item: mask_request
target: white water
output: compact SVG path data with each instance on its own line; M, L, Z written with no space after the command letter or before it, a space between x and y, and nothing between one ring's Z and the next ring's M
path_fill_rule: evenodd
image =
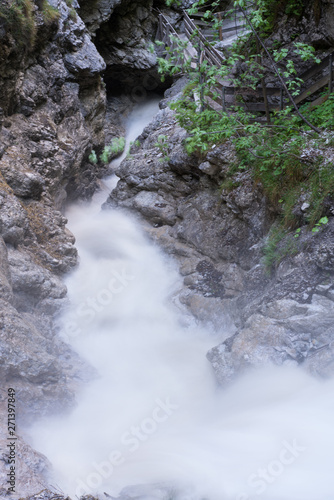
M98 370L99 377L88 386L78 398L78 405L71 415L38 422L31 432L33 446L48 456L54 467L54 482L71 495L95 492L116 496L123 487L134 484L167 483L182 489L179 499L188 500L204 497L210 500L333 500L333 478L334 423L333 381L320 382L295 369L266 369L249 373L224 390L218 389L204 353L220 340L210 332L197 329L173 303L173 295L181 283L175 265L145 238L135 221L118 211L98 212L93 206L75 206L69 212L70 228L76 236L81 262L80 267L67 280L72 309L63 318L63 334L80 354ZM140 110L133 119L142 128L142 114ZM146 500L164 497L151 494L141 497Z

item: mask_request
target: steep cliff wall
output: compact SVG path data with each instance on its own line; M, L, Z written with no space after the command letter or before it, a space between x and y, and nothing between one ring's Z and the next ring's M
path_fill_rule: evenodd
M83 380L90 376L89 370L57 336L51 319L66 301L66 288L59 277L77 264L77 256L73 235L65 228L66 220L61 211L69 193L73 196L89 196L94 190L94 182L99 172L86 160L93 145L102 145L106 96L100 75L106 64L97 51L83 22L77 15L73 7L61 1L45 2L32 2L2 3L0 22L0 103L2 110L0 134L0 274L1 292L0 307L1 351L0 372L1 388L14 387L17 395L17 411L18 423L57 411L74 403L75 385L72 380ZM35 491L41 487L39 474L47 467L45 459L35 454L20 438L18 459L21 472L18 477L17 492ZM1 421L5 422L5 391L1 395ZM1 485L6 486L6 471L1 469ZM1 432L1 442L5 444L6 434Z
M0 404L2 458L6 459L6 432L3 426L6 420L6 387L14 387L17 395L17 415L19 424L73 406L78 385L93 376L90 370L57 335L53 320L58 311L66 305L66 290L61 277L78 263L74 237L67 229L63 210L68 200L90 197L96 189L98 180L106 171L105 165L89 161L89 155L93 148L100 154L105 143L105 136L121 135L122 130L115 102L108 108L114 119L110 125L105 120L107 105L106 87L101 77L110 61L105 62L91 39L104 23L103 35L112 41L106 46L104 56L109 59L123 33L117 34L120 22L138 24L133 45L152 37L151 1L146 6L126 1L78 2L74 0L35 0L3 1L0 7L0 291L0 336L1 342L0 377L1 381ZM41 490L41 475L47 466L47 460L36 453L19 438L17 495ZM6 471L4 467L0 472L0 496L6 492ZM113 20L109 21L116 7L122 9ZM154 67L155 58L149 62ZM146 17L150 18L145 28ZM131 46L131 32L128 41Z
M49 8L44 1L21 0L20 9L9 16L10 0L4 0L0 8L0 308L1 344L0 375L3 388L14 386L17 392L17 416L27 421L72 406L77 385L94 375L58 337L52 318L66 303L66 290L61 277L78 263L74 239L67 229L63 209L68 199L90 197L105 169L99 162L96 166L87 159L93 147L100 152L105 142L107 96L101 73L112 89L119 80L130 90L139 85L149 90L156 88L155 56L147 49L156 29L152 1L134 2L127 0L50 0ZM186 132L177 126L173 113L165 108L140 138L140 146L132 147L132 156L123 162L118 172L120 180L108 203L140 213L151 237L179 259L185 286L180 298L200 320L210 321L219 329L223 318L229 317L228 333L234 335L208 354L220 381L224 382L245 367L268 360L277 363L304 363L312 372L327 375L333 372L332 324L334 311L333 220L315 238L305 231L298 241L298 252L282 260L271 277L267 274L262 257L268 231L277 214L250 175L241 171L227 177L228 166L237 159L230 144L214 148L206 158L188 157L181 146ZM309 2L308 14L300 21L318 48L328 49L334 44L333 1ZM20 439L20 475L17 486L18 493L25 494L42 489L47 460L34 452ZM169 160L165 159L156 143L160 134L168 136ZM5 422L6 392L0 392L0 419ZM284 40L286 33L283 21L276 35ZM7 471L0 469L0 478L5 485ZM1 431L0 442L5 447L6 433ZM228 189L218 189L226 181L230 182Z

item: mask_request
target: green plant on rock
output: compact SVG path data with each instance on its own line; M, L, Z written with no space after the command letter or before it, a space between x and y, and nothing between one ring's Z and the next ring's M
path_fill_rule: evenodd
M100 157L100 160L104 163L109 163L112 158L117 156L123 152L125 147L125 139L124 137L120 137L118 138L113 138L110 144L106 146L105 147Z
M98 160L95 150L92 150L88 158L91 163L93 164L97 164Z
M285 13L288 15L300 16L302 12L303 8L303 0L289 0L287 3L285 10Z
M46 25L50 25L57 22L58 21L60 17L60 13L58 10L51 6L47 0L43 0L42 4L41 9L43 16L44 21Z
M72 20L74 23L77 19L77 13L75 9L74 8L70 8L68 16L68 19Z
M34 46L36 38L37 29L34 16L34 4L32 0L2 0L0 7L0 21L2 20L5 26L5 30L10 32L19 48L24 47L28 50L32 50Z
M324 227L328 222L328 218L329 217L325 216L318 221L312 229L312 233L318 233L322 227Z
M266 243L263 249L264 257L264 265L266 270L268 274L271 274L274 268L276 268L285 257L289 255L295 255L298 251L297 243L289 232L283 228L281 224L275 224L271 229L268 235Z
M163 161L166 160L168 161L169 159L169 155L168 157L170 147L169 146L168 139L166 135L160 134L157 139L156 143L153 145L159 149L163 156Z

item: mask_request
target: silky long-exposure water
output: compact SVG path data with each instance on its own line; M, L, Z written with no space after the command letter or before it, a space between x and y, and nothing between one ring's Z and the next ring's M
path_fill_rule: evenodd
M177 304L176 293L181 283L175 264L144 236L137 221L118 210L97 211L96 199L91 205L74 206L68 211L69 226L75 235L80 256L80 267L67 278L71 306L62 319L62 335L97 371L98 375L78 397L78 403L72 414L38 422L31 430L32 444L49 458L54 468L53 481L74 498L85 493L99 493L105 499L104 492L116 498L124 486L139 484L154 484L159 486L136 495L145 500L163 499L252 500L332 500L334 492L332 477L334 441L333 423L334 417L333 381L318 381L296 368L266 368L249 372L224 389L217 386L210 365L205 356L207 350L218 342L221 334L198 328L190 317ZM147 104L132 115L132 125L139 127L133 132L136 136L143 126L144 111L153 112L152 104ZM158 485L168 485L168 493Z

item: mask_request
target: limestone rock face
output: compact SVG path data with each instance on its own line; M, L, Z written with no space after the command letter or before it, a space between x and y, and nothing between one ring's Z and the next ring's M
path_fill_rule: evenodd
M102 26L97 35L97 44L108 67L113 66L120 66L124 69L126 68L141 69L148 69L156 66L156 58L154 53L149 50L149 44L152 44L157 25L155 17L152 13L153 0L145 0L141 2L131 1L121 2L114 11L110 20Z
M101 25L109 20L115 8L121 4L122 0L84 0L80 2L80 8L79 13L86 26L90 32L95 33L96 31Z
M102 148L104 141L104 122L106 103L105 89L100 76L106 65L93 43L85 25L76 13L77 1L70 7L65 1L51 0L53 20L47 19L37 3L31 13L36 27L35 42L23 49L18 33L12 31L10 21L1 19L0 34L0 304L0 377L1 382L0 409L1 422L6 422L6 389L12 386L16 392L16 409L18 428L18 459L20 470L17 486L17 497L43 489L42 478L49 465L47 459L34 452L20 436L20 426L45 415L54 414L75 405L75 392L82 383L93 376L92 372L58 336L54 318L66 303L66 290L61 277L78 263L74 237L65 226L67 221L62 212L68 197L88 197L94 192L100 168L89 163L88 156L93 146ZM6 430L2 424L0 434L1 445L7 440ZM8 471L1 466L0 476L3 480ZM1 464L5 464L6 454L5 450L1 456Z

